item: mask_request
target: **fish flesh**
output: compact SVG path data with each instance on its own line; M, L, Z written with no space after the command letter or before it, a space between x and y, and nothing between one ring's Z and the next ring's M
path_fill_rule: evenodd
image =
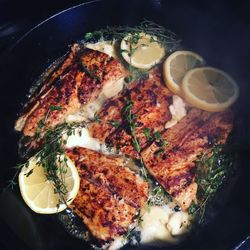
M133 144L133 138L130 130L131 124L128 124L128 119L132 117L136 118L134 125L134 132L141 149L145 148L151 141L148 137L156 132L164 130L166 122L170 120L172 116L169 110L169 106L172 102L172 93L164 86L159 69L155 68L150 73L148 78L141 80L132 84L129 88L125 90L117 97L112 98L106 101L98 115L100 121L93 123L90 127L90 131L93 137L98 139L101 141L118 149L123 153L133 158L139 158L138 150L136 150ZM147 136L145 130L147 130Z
M225 144L227 138L233 127L233 119L232 112L229 110L218 113L211 113L194 108L191 108L186 116L174 126L164 131L161 136L161 140L164 140L167 145L163 148L157 140L142 152L142 158L146 168L149 172L164 188L174 199L180 206L185 211L196 199L197 185L195 182L195 173L196 171L195 162L200 154L208 152L211 150L215 142L219 144Z
M80 188L76 197L70 206L73 210L83 221L91 232L91 234L100 240L112 240L126 233L129 226L135 222L135 217L139 211L146 203L148 195L148 183L128 168L123 157L117 157L104 155L88 149L77 147L66 151L66 155L75 163L80 177Z
M53 128L57 125L63 123L68 116L78 112L81 107L97 98L102 89L107 85L111 85L128 74L120 62L104 53L86 48L82 48L77 44L72 46L71 51L57 71L51 73L45 80L39 92L35 94L33 98L25 105L23 113L16 122L15 129L18 131L22 131L24 136L33 137L37 132L41 132L48 128Z

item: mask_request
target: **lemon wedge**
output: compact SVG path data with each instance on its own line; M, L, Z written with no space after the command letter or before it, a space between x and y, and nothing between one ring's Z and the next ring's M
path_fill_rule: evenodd
M156 36L152 36L148 34L142 33L130 34L125 37L121 42L121 53L126 62L130 64L134 67L142 69L148 69L157 64L161 61L165 54L165 48L161 46L161 44L157 41L157 37Z
M173 53L165 60L163 67L164 79L164 80L169 89L174 93L178 95L182 96L182 93L181 86L183 78L187 72L191 69L204 65L204 59L199 55L193 52L189 51L177 51Z
M50 214L57 213L63 210L67 207L64 203L60 203L60 199L59 194L54 192L54 186L52 181L47 180L45 172L43 167L39 163L39 159L32 157L29 161L28 167L24 166L21 170L18 180L21 194L25 202L34 212L42 214ZM68 192L67 193L64 198L68 206L76 196L78 192L80 184L80 179L76 168L70 159L66 158L67 159L66 163L61 163L66 170L66 171L60 173L60 177L63 180ZM59 156L64 159L63 155Z
M236 83L228 74L221 70L211 67L203 67L199 68L193 69L187 73L183 79L182 86L183 93L185 98L187 102L196 107L208 111L213 112L217 112L225 110L235 102L239 95L239 89Z

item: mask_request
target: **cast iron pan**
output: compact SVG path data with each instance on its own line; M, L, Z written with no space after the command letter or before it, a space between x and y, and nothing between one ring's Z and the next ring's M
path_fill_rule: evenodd
M200 53L206 60L207 64L223 69L233 76L239 84L241 89L241 96L237 108L237 122L235 132L235 139L231 148L239 154L239 167L240 175L238 180L230 194L230 199L226 201L223 207L215 218L197 234L194 235L181 245L173 248L184 249L232 249L250 234L250 204L249 200L250 187L249 183L250 173L248 165L249 139L249 104L248 97L249 89L247 80L249 61L244 49L248 47L248 35L245 27L240 24L238 20L233 18L229 12L222 15L220 11L223 7L218 5L218 12L207 9L202 10L200 5L197 11L196 5L191 6L188 1L183 3L172 1L151 1L127 0L125 1L95 1L68 9L50 18L33 29L14 45L1 60L1 84L0 94L1 122L0 152L1 166L0 181L1 187L5 186L14 173L13 167L19 162L17 151L18 136L13 129L14 122L21 107L20 103L25 102L25 96L34 80L56 59L64 54L68 49L71 43L82 38L85 32L95 30L110 25L134 25L146 18L162 25L177 33L183 40L182 45L186 48ZM45 250L56 249L90 249L87 244L68 235L58 221L55 215L39 215L32 212L24 203L21 198L17 187L13 190L6 190L0 194L0 249L41 249Z

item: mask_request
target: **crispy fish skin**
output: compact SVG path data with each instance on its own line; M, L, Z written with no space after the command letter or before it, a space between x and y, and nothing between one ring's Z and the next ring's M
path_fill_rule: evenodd
M229 110L221 113L210 113L192 108L187 115L176 125L162 133L163 140L167 141L168 145L164 148L164 152L157 154L160 151L156 141L142 152L142 157L146 167L150 173L165 189L174 199L179 204L184 211L191 205L191 202L196 200L197 185L195 182L195 161L201 153L209 152L213 146L215 141L221 144L225 144L227 137L232 129L233 123L232 113Z
M171 114L169 111L169 107L171 100L172 93L165 87L161 79L158 69L154 69L147 79L139 81L130 88L126 90L118 97L107 100L99 114L100 121L98 123L94 123L90 128L92 136L102 141L119 149L121 152L134 158L138 158L139 156L133 145L133 139L129 131L129 129L126 123L126 117L123 116L123 112L127 105L128 101L132 103L131 113L136 116L136 121L135 134L138 139L141 148L148 146L148 140L143 131L146 128L152 134L155 132L164 130L165 123L171 119ZM111 121L115 121L120 126L116 127L112 125Z
M37 130L39 122L46 118L44 122L45 128L49 127L53 127L64 122L66 117L77 112L81 106L95 99L105 85L118 80L125 76L126 72L121 63L104 53L88 49L81 49L74 45L72 51L61 68L50 78L53 78L45 82L48 82L37 96L32 101L27 111L16 121L16 130L23 131L24 136L34 136ZM62 110L50 110L50 106L60 106Z
M66 151L67 156L74 162L78 170L81 180L80 185L80 189L76 197L70 206L83 221L89 229L93 236L101 240L111 240L127 232L128 226L132 223L134 217L141 207L145 205L147 200L148 184L140 177L127 168L123 158L107 156L91 150L83 148L74 148L74 149Z

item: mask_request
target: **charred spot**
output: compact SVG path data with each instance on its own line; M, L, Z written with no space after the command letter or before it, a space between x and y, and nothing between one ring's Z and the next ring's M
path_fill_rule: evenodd
M200 119L196 121L196 125L199 127L202 127L205 123L206 122Z
M74 147L72 151L74 153L72 154L79 155L80 154L78 149L75 147Z
M158 87L156 83L155 82L152 86L153 89L157 89Z
M101 223L103 227L111 227L113 223L112 221L106 221Z
M115 100L111 100L105 103L105 109L108 109L109 107L116 106L117 105Z
M56 88L60 88L62 86L63 82L63 79L62 81L59 75L53 82L53 84Z
M105 169L102 171L104 175L107 175L108 173L108 171L109 170Z
M148 94L151 100L152 104L156 105L157 103L157 95L151 90L149 89L145 92L147 92L147 96Z
M143 96L138 96L137 99L138 101L142 101L143 100Z
M87 169L87 165L85 164L80 164L80 169L82 170L86 170Z
M167 154L165 152L162 156L162 160L166 160L167 158Z
M139 88L135 88L133 89L136 94L141 94L141 92Z
M116 230L119 235L122 235L126 233L126 230L123 228L119 226L118 227L117 225Z
M172 152L176 152L180 150L180 146L174 146L171 150Z
M173 103L173 99L172 96L168 96L164 99L166 99L166 102L170 104Z
M137 121L139 122L136 123L138 127L140 127L144 125L144 123L142 122Z
M61 89L58 89L57 92L57 97L55 98L55 102L58 103L62 100L62 96L63 96Z
M127 183L129 183L130 180L126 178L123 180Z
M207 142L208 146L212 146L216 143L216 139L215 136L209 135L207 135L207 139L208 143Z

